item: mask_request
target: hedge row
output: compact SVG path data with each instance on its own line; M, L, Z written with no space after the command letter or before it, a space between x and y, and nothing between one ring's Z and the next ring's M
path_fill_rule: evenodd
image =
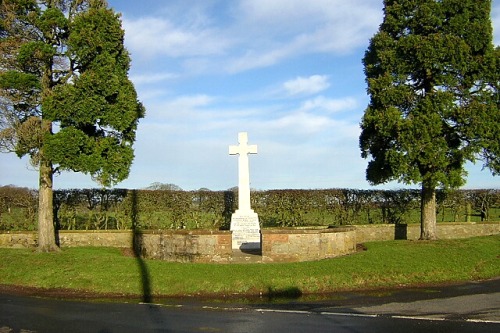
M179 228L196 229L229 229L231 215L237 207L237 192L229 191L181 191L102 189L75 189L73 190L59 190L54 192L54 209L55 221L57 229L82 230L113 229L175 229ZM340 189L327 189L325 190L283 190L253 191L251 197L251 206L259 215L259 219L263 227L277 227L385 223L410 223L419 221L420 190L399 190L395 191ZM500 216L500 190L455 190L451 191L439 191L437 196L439 221L460 221L497 220ZM31 230L36 229L37 192L13 187L0 187L0 230Z

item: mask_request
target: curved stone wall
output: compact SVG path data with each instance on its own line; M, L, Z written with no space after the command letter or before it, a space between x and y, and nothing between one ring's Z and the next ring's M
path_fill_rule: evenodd
M148 231L137 233L116 230L114 231L58 231L58 239L61 247L89 246L101 246L123 248L133 248L145 258L179 262L220 263L228 263L241 262L241 255L232 251L232 235L230 231L204 230L180 230ZM356 252L356 244L371 241L402 239L418 239L421 228L417 225L369 225L315 229L265 229L261 231L262 243L262 251L260 255L250 254L253 258L252 262L270 263L275 262L295 262L325 259ZM438 223L438 238L449 239L500 234L500 222L490 222L488 223ZM0 247L23 248L32 248L37 246L37 232L0 232Z
M261 231L262 237L262 262L290 262L311 261L335 257L352 253L356 251L356 232L354 227L338 227L340 228L317 229L264 229Z

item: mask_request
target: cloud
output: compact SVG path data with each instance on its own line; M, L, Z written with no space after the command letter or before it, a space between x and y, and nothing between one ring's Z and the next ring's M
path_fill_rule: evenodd
M186 95L177 97L171 101L167 103L167 108L173 110L177 109L178 110L190 110L195 108L204 107L208 105L213 102L214 99L215 98L204 94L200 94L198 95Z
M125 43L135 57L150 58L160 56L166 56L174 58L183 57L221 55L226 50L230 43L218 29L208 27L188 26L176 25L172 20L154 17L144 17L137 19L130 19L123 17L123 25L125 32Z
M322 52L336 54L349 52L366 43L376 30L382 18L381 5L375 1L355 0L317 0L310 2L299 0L239 0L223 6L214 2L196 3L192 6L165 4L160 16L134 17L123 16L123 26L126 32L125 42L135 59L155 59L165 56L182 61L186 69L193 69L197 72L221 70L231 74L257 68L268 67L290 58L317 52Z
M235 72L273 65L285 59L318 52L337 54L345 54L353 51L357 48L366 44L368 40L375 32L382 19L382 8L380 4L374 1L354 0L349 1L337 0L319 0L308 2L301 0L242 0L237 3L234 10L235 15L240 20L233 30L246 40L239 48L244 51L231 60L230 71Z
M323 110L332 113L340 112L355 109L358 105L357 100L351 97L348 97L340 99L333 99L327 98L323 96L319 96L312 99L306 100L301 107L302 110Z
M154 84L174 79L178 77L180 75L176 74L170 73L166 72L168 73L162 73L131 75L130 78L136 86L137 85Z
M248 49L245 53L240 55L236 54L228 59L228 64L226 68L227 72L232 74L242 72L253 69L258 68L267 67L273 65L286 58L292 53L287 45L282 45L279 47L275 47L271 49L267 50L257 49Z
M287 81L283 85L286 91L291 95L314 94L322 91L328 88L330 85L328 81L328 76L324 75L314 75L307 77L298 77L292 80Z
M337 22L344 26L356 24L363 26L373 26L377 27L380 22L382 17L381 4L364 0L352 0L348 1L340 0L318 0L306 2L302 0L239 0L234 7L234 14L241 20L240 24L246 28L253 32L268 30L269 34L274 36L279 35L296 35L307 31L312 32L333 22ZM357 21L352 21L352 18L357 18ZM272 27L272 31L267 29Z
M311 134L316 133L321 131L330 125L332 121L330 118L323 116L310 114L305 112L299 111L300 112L295 112L272 121L269 121L267 125L271 130L286 130L288 133L296 135L299 134Z
M161 122L166 121L174 128L178 127L179 123L184 126L188 124L188 126L201 117L201 110L207 107L214 102L215 98L205 94L197 94L195 95L184 95L173 97L171 100L167 99L162 99L157 102L153 102L149 105L147 105L147 118L145 121L152 121L156 122L161 121Z

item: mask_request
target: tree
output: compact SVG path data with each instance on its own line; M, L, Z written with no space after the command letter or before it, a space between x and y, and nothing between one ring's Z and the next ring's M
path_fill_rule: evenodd
M169 183L165 184L166 183L157 182L153 182L155 183L151 183L146 189L149 190L153 190L172 191L183 191L181 187L177 185Z
M0 5L0 149L14 152L19 156L29 155L33 164L39 168L39 213L38 217L39 251L57 250L53 221L53 176L56 171L69 170L90 174L101 186L109 186L127 178L134 154L132 146L138 122L144 115L144 108L138 100L134 86L128 78L130 58L123 44L124 34L119 16L109 9L105 0L1 0Z
M492 28L490 19L491 1L461 0L384 0L384 19L378 31L372 39L363 59L370 101L361 122L360 149L364 158L371 157L366 170L366 179L374 185L394 180L409 184L421 184L421 239L436 239L436 187L453 188L461 186L465 180L464 162L483 157L486 166L496 175L499 171L499 152L500 122L498 89L499 83L499 52L494 52L492 42Z

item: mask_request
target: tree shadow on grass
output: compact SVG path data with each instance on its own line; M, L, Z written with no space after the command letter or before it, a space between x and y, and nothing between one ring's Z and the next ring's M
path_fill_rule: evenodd
M139 227L138 205L137 198L137 191L133 189L131 194L132 202L132 230L133 234L132 245L133 252L140 270L142 287L142 302L147 303L152 303L151 283L151 279L149 271L142 254L143 242L144 242L143 235Z

